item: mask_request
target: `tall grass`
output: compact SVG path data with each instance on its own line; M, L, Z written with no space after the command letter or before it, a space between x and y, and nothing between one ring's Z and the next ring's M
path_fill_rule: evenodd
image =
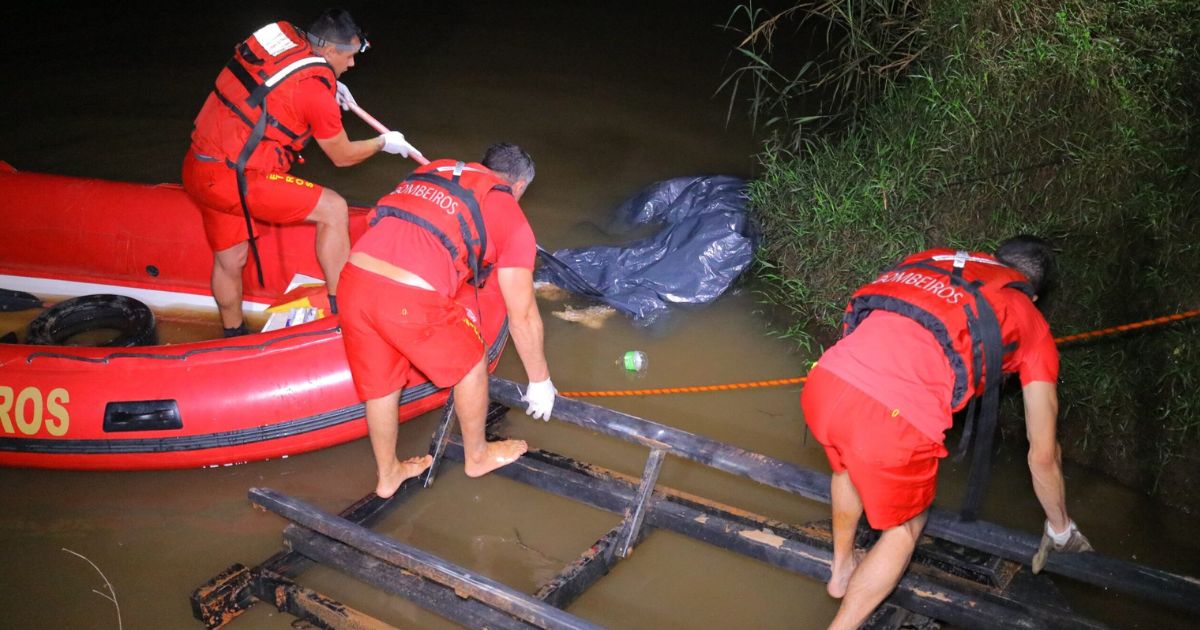
M1042 308L1057 333L1078 332L1200 306L1200 182L1196 130L1200 84L1200 4L1183 0L1063 0L831 0L801 3L771 16L743 5L729 21L747 33L739 53L749 60L725 82L732 102L742 104L769 136L761 155L762 174L752 187L751 205L765 229L758 268L766 299L788 312L783 334L809 347L832 340L848 292L903 255L934 245L988 250L1000 239L1022 231L1049 237L1061 252L1059 282ZM1188 489L1179 480L1200 480L1200 389L1200 346L1194 339L1198 327L1185 325L1064 351L1062 393L1067 452L1130 482L1153 488L1170 501L1200 506L1200 483ZM780 38L815 34L832 37L831 53L801 66L800 74L772 70L797 63L779 58Z
M724 27L742 31L745 35L736 51L746 62L732 72L719 88L729 92L731 111L741 97L745 100L754 123L775 131L782 150L799 151L805 146L807 133L832 130L848 123L862 107L871 103L919 58L927 45L920 18L922 3L916 0L871 0L851 2L806 0L773 14L749 4L735 7ZM781 55L777 49L779 30L793 28L806 45L784 47ZM787 63L788 57L801 57L800 63Z

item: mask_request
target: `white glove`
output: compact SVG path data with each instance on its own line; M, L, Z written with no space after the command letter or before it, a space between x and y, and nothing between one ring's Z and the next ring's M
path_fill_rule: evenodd
M344 111L348 111L352 107L356 107L357 104L349 89L344 83L337 81L336 86L336 93L335 98L337 103Z
M405 158L409 157L410 153L419 153L413 146L406 141L403 134L398 131L390 131L380 136L384 142L383 151L392 154L398 154Z
M525 393L521 398L522 401L528 403L527 414L544 421L548 421L555 401L556 390L550 378L543 381L529 383Z

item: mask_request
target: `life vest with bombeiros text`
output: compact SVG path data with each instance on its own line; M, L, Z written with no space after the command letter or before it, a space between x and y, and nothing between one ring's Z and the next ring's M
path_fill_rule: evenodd
M1003 355L1016 348L1003 346L1000 324L1004 319L1008 301L1003 292L1014 288L1032 297L1033 293L1024 275L987 254L948 249L932 249L912 255L859 289L852 295L843 317L843 336L848 335L874 310L885 310L910 317L931 332L941 346L955 375L951 405L953 411L961 409L971 397L982 393L988 379L997 385L1001 376L999 368Z
M217 77L214 90L209 95L196 118L192 139L195 152L223 160L233 168L240 164L246 169L286 172L311 136L311 129L294 106L295 89L301 79L315 77L328 88L332 97L336 90L336 77L331 66L324 58L314 53L303 32L285 21L263 26L235 48L234 55Z
M495 189L510 194L512 189L503 179L481 164L442 159L416 169L376 205L371 225L385 218L395 218L413 223L433 234L446 249L453 262L459 281L457 287L467 284L482 288L492 270L492 265L484 261L487 245L486 227L482 215L482 204L487 194Z

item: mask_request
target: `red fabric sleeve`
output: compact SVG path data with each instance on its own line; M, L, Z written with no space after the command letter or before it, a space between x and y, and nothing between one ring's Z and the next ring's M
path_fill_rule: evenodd
M494 258L496 268L521 268L534 270L536 255L536 240L531 227L516 200L511 194L498 191L491 191L484 200L486 222L488 231L490 259Z
M333 94L321 80L313 77L301 79L296 89L294 99L297 110L305 121L311 126L312 134L315 139L327 139L336 136L343 128L340 109Z
M1048 325L1043 316L1030 299L1021 294L1009 302L1005 321L1001 326L1006 329L1004 335L1006 343L1014 332L1018 343L1017 350L1004 359L1004 372L1018 372L1022 387L1036 381L1057 383L1059 371L1059 352Z

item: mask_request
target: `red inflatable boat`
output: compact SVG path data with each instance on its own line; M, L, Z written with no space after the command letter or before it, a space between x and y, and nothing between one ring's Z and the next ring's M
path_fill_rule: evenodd
M342 443L367 435L362 406L354 392L335 316L237 338L122 348L32 345L0 342L0 465L76 469L153 469L215 466L289 456ZM43 296L111 294L130 298L153 307L194 306L215 309L208 287L212 258L204 239L199 213L178 185L145 185L20 172L0 161L0 288ZM244 281L247 310L261 310L279 299L297 274L321 277L313 252L313 226L266 227L258 240L266 287L259 286L250 261ZM505 310L496 282L479 292L475 312L481 314L492 369L507 338ZM414 372L402 393L401 422L441 406L447 395ZM351 208L351 239L366 230L366 208Z

